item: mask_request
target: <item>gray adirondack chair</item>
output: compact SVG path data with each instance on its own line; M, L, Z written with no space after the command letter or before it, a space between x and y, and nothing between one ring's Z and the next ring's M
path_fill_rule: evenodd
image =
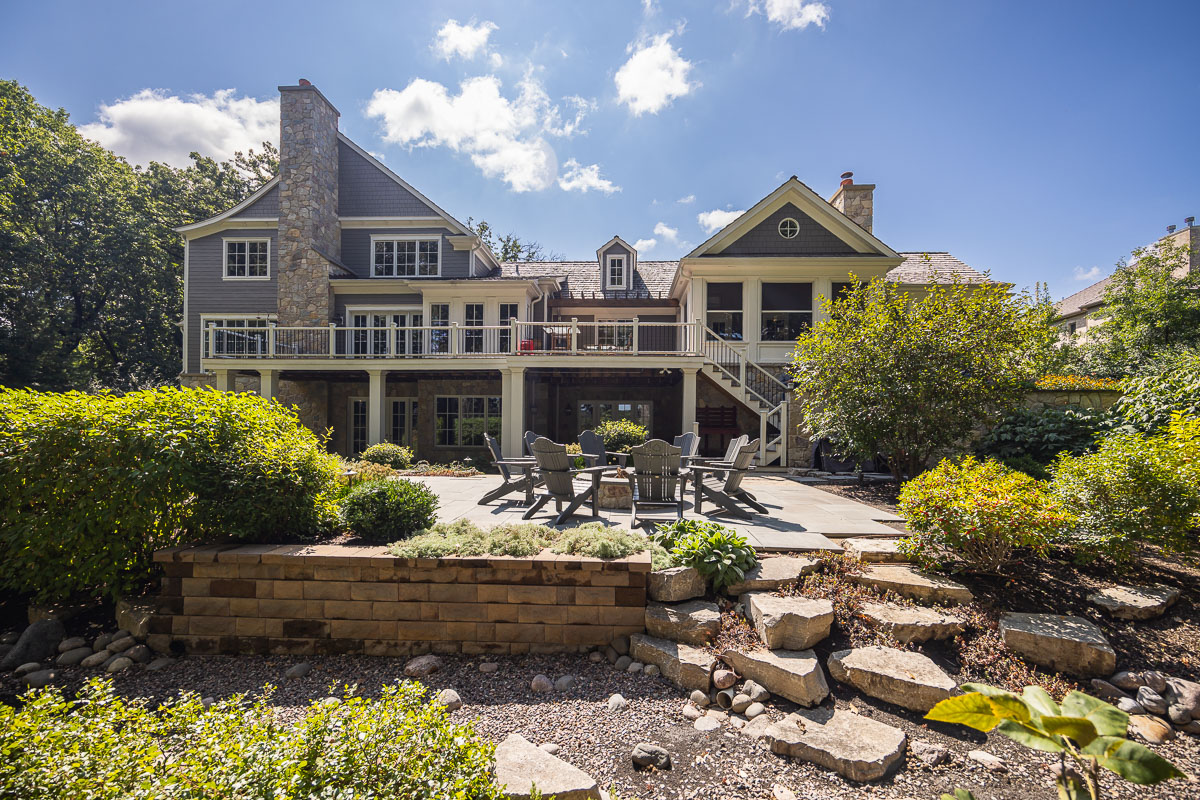
M628 454L610 451L606 451L603 439L591 429L580 432L578 439L586 467L592 467L605 465L609 456L615 457L619 466L624 468L627 462Z
M724 464L693 465L691 469L695 490L694 510L698 514L703 513L703 501L707 499L721 509L741 519L749 519L750 515L738 503L747 506L757 512L765 514L770 512L752 494L740 487L743 479L752 468L751 463L757 453L758 444L756 440L742 445L731 462Z
M494 466L498 469L502 478L501 485L489 491L478 501L478 505L485 505L514 492L520 491L524 493L524 499L527 504L532 502L532 492L534 487L533 466L527 459L504 459L501 453L499 442L489 434L485 433L484 438Z
M628 475L632 497L630 521L631 529L637 529L642 510L658 508L663 509L674 509L676 519L682 519L688 473L681 468L682 449L662 440L655 439L631 448L630 454L633 458L634 470Z
M684 467L688 466L689 462L698 455L698 452L700 440L698 435L691 432L674 437L673 445L681 448L681 465Z
M690 460L692 464L731 464L739 451L748 442L748 436L742 435L731 439L724 455L718 458L706 457L696 457Z
M586 502L591 502L593 518L599 515L599 480L602 473L613 468L602 466L579 469L572 469L573 456L567 454L565 446L554 442L544 437L538 437L530 447L536 461L538 478L544 482L543 491L537 494L533 503L523 515L523 519L531 519L546 502L554 500L558 514L552 524L560 525ZM588 475L592 478L590 487L582 491L573 480L576 475Z
M532 431L526 431L523 438L528 455L531 457L533 456L532 448L533 442L540 436Z

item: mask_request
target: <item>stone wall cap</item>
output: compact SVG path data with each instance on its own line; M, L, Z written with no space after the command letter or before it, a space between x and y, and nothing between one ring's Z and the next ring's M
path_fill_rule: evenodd
M311 92L321 98L338 117L340 117L340 113L337 109L323 94L315 85L282 85L277 87L278 91L283 92Z
M295 563L324 566L385 565L424 569L435 569L445 567L467 567L505 569L535 569L625 572L650 572L651 557L648 551L621 558L608 559L554 553L547 549L532 557L481 555L448 556L433 558L399 558L391 555L385 546L337 545L333 544L315 545L296 544L282 545L247 544L212 545L171 547L154 551L153 560L157 563L187 562L254 563L274 564Z

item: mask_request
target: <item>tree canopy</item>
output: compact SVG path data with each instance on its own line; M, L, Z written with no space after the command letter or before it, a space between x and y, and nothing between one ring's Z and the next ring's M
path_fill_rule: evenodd
M855 285L834 302L824 301L826 314L797 341L790 372L803 410L803 424L812 436L831 440L839 453L863 461L883 453L897 478L919 474L932 457L965 440L973 431L1017 403L1043 369L1055 333L1046 323L1046 308L1024 295L1014 295L1003 285L990 283L978 285L956 284L932 286L926 296L917 298L880 279Z
M39 104L29 91L15 81L0 81L0 385L56 390L100 388L124 389L170 383L179 371L183 244L174 227L211 216L245 198L277 171L278 157L272 144L222 163L192 152L192 164L182 169L155 162L141 169L81 136L63 109L53 110Z
M467 219L467 226L478 235L500 261L549 261L562 260L563 256L559 253L546 250L541 243L534 240L524 240L512 233L497 236L490 224L484 220L475 221L472 217Z

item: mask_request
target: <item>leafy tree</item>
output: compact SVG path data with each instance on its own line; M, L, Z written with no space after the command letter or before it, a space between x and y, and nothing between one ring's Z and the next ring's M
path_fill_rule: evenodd
M804 425L810 434L833 441L839 453L865 461L880 453L887 457L897 481L918 474L933 456L965 442L977 429L1017 403L1044 367L1049 338L1056 335L1026 295L1013 296L1004 285L990 283L975 285L958 283L932 286L925 297L917 298L884 281L875 279L868 284L856 284L834 302L825 301L826 316L798 339L790 372L802 406Z
M241 201L277 169L277 152L268 144L261 153L237 154L231 162L217 162L192 153L193 165L180 169L157 163L139 169L79 134L64 110L52 110L37 103L29 91L14 81L0 81L0 385L49 389L110 387L124 389L170 382L178 372L180 333L176 326L182 311L182 240L171 228L210 216Z
M478 235L500 261L552 261L563 260L563 254L553 251L546 251L542 244L534 240L523 240L515 234L497 235L490 224L484 220L475 221L470 216L467 221L467 226Z

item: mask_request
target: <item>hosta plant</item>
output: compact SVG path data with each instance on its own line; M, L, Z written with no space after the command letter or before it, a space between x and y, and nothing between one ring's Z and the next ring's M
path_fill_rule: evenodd
M675 565L693 567L718 590L741 581L746 571L757 564L756 553L743 537L730 529L712 522L683 520L664 527L656 536L656 541L670 552L671 559Z
M965 693L939 702L926 716L927 720L960 724L985 732L995 730L1018 743L1040 751L1058 754L1059 762L1053 770L1060 800L1099 800L1101 791L1099 776L1102 767L1135 784L1148 785L1186 776L1173 765L1149 749L1127 738L1128 714L1105 702L1077 691L1069 692L1060 705L1044 690L1036 686L1027 686L1020 695L982 684L967 683L961 686Z

